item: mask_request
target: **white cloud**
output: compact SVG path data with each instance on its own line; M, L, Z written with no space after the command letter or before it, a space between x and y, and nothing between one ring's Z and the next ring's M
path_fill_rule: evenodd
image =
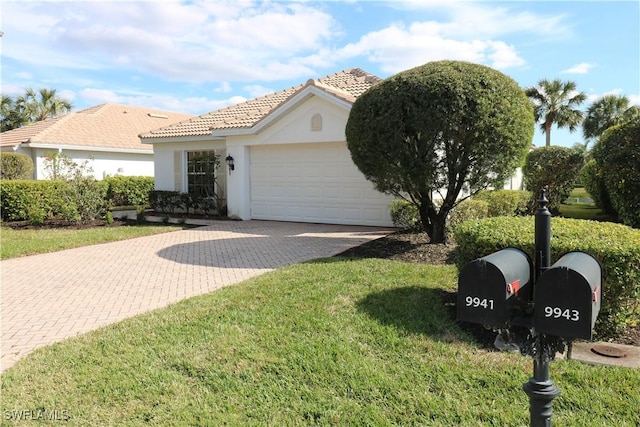
M243 88L245 92L247 92L252 98L256 98L262 96L272 93L273 93L277 90L259 85L248 85Z
M219 87L214 90L214 92L221 93L229 93L233 91L232 87L230 83L225 81L226 82L222 82Z
M382 30L369 33L356 42L348 45L338 51L338 55L343 58L348 58L362 55L366 55L371 62L379 63L383 70L391 74L431 61L447 59L467 61L486 64L501 69L524 65L525 61L518 54L515 48L502 41L486 40L459 40L443 37L438 34L437 26L429 23L414 23L408 29L398 22Z
M86 105L97 105L105 103L115 103L129 105L150 107L168 111L181 112L195 114L202 114L232 105L246 101L243 97L235 96L225 99L211 99L204 97L192 97L180 98L173 96L160 94L140 93L120 93L116 91L92 88L88 88L66 97L69 99L77 99Z
M565 70L561 71L562 74L587 74L590 70L596 66L597 65L589 63L583 62L578 64L577 64Z
M77 2L64 3L11 3L3 12L9 25L5 29L3 56L43 67L82 69L127 69L138 73L151 73L168 80L194 82L214 81L273 80L312 75L310 64L318 63L317 51L322 49L325 42L341 32L335 20L321 9L305 3L197 1L186 3L176 1L148 2Z

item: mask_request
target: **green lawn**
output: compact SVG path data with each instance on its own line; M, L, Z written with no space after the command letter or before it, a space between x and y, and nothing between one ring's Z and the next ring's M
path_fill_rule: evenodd
M457 272L454 266L433 266L375 259L353 260L333 258L287 267L240 284L198 297L35 351L2 375L1 411L4 425L56 425L46 421L14 421L13 415L31 411L68 417L66 425L160 426L251 425L269 426L334 425L528 426L528 399L521 387L532 374L532 360L516 354L482 350L459 329L442 299L447 292L455 292ZM640 421L640 370L592 366L561 360L551 364L551 377L562 393L554 402L554 426L637 426Z
M559 207L561 216L568 218L602 221L611 221L613 220L610 215L603 213L601 209L597 208L593 202L584 202L592 197L590 196L583 187L575 187L572 191L568 199Z
M0 228L0 259L5 259L34 254L51 252L89 245L133 238L183 229L182 225L168 225L147 224L143 225L111 226L81 229L31 229L15 230L4 226Z

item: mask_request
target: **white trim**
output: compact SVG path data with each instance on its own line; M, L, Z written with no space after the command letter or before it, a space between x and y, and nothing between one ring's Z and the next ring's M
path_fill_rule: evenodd
M224 137L216 137L211 134L206 135L190 136L164 137L140 137L141 143L151 145L159 143L159 144L166 143L199 142L214 142L224 140Z
M313 96L317 96L326 100L342 108L346 111L350 111L352 104L324 91L314 86L308 86L296 94L272 111L255 125L249 128L212 130L212 136L217 137L251 135L257 134L275 123L279 119L295 109L297 106Z
M120 153L141 154L153 154L153 150L145 149L110 148L102 147L57 144L37 143L23 143L21 146L29 148L34 148L58 150L87 151Z

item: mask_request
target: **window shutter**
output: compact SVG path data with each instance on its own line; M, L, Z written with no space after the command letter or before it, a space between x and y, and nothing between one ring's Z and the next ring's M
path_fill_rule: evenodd
M174 151L174 189L179 192L183 192L183 151Z

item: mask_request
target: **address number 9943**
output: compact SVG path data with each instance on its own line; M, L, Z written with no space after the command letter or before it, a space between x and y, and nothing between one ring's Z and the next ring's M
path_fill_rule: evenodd
M574 309L563 309L559 307L555 307L545 306L544 309L545 317L549 318L552 317L557 319L562 318L572 321L579 321L580 319L579 315L579 311Z

